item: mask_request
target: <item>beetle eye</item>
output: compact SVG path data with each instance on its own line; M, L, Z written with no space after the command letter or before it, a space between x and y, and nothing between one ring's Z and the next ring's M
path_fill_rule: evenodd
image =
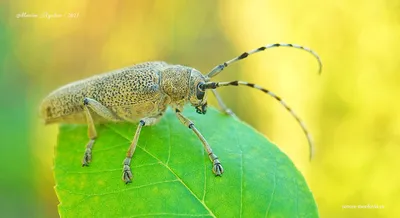
M201 82L200 82L197 87L196 94L197 99L201 100L201 98L202 100L205 94L205 91L201 90L200 85L205 84Z

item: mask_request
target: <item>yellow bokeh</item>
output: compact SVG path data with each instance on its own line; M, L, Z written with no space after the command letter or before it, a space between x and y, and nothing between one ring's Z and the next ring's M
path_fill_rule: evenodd
M271 90L281 96L303 119L314 138L316 145L315 159L309 163L307 141L297 123L278 102L258 91L240 87L221 88L222 96L239 117L252 125L278 145L292 160L305 177L316 199L321 217L394 217L399 204L400 176L396 171L400 166L397 156L400 152L400 104L397 99L400 94L400 28L399 3L393 0L383 1L318 1L314 0L294 1L183 1L111 1L105 2L81 1L54 1L36 0L27 2L17 1L0 2L2 23L9 38L10 53L5 51L1 63L4 78L14 78L17 68L26 84L23 95L29 104L29 131L26 135L29 139L29 151L33 164L33 182L36 189L34 198L41 202L38 214L51 217L57 216L57 200L53 189L52 166L54 146L57 138L57 126L43 126L37 116L40 99L59 86L91 75L149 60L162 60L171 63L191 66L205 73L215 66L244 52L270 43L285 42L303 45L311 48L319 54L323 63L322 75L318 75L318 63L312 56L300 50L287 48L275 48L250 57L229 67L216 77L215 81L243 80L256 83ZM345 205L383 205L384 209L347 209ZM63 14L61 18L45 18L45 14ZM16 17L22 13L36 14L40 17ZM210 99L211 104L216 105L215 99ZM67 17L72 14L78 14L75 18Z

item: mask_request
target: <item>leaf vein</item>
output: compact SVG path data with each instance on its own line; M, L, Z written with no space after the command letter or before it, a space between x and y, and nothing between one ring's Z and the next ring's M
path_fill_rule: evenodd
M293 179L293 180L295 184L296 189L295 187L296 198L296 216L299 217L298 202L298 185L295 179Z
M62 167L58 167L58 169L62 170L67 174L92 174L101 173L110 172L121 171L121 168L117 168L111 169L102 170L84 171L69 171ZM131 168L139 168L147 166L159 165L162 163L158 162L155 162L157 163L149 163L145 164L137 165L132 166Z
M239 217L242 217L243 215L243 196L244 178L244 168L243 151L242 145L239 141L238 135L236 134L232 134L235 136L235 140L238 145L239 145L240 151L240 180L241 178L240 185L240 202L239 213ZM235 131L233 132L238 132L237 126L235 124Z
M210 209L205 203L205 202L200 199L184 182L171 168L160 160L154 155L149 151L142 147L138 145L136 145L140 148L145 152L160 162L161 164L162 165L174 175L177 179L193 196L197 200L202 204L205 209L209 212L212 217L216 217ZM114 130L115 132L128 140L130 140L129 138L122 134L118 131Z
M199 217L210 216L210 214L187 214L171 213L149 213L145 214L138 214L133 216L129 216L129 218L143 217L154 216L175 216L192 217Z
M170 122L166 122L169 124L167 124L169 132L169 144L168 151L168 155L166 163L167 166L169 163L170 158L171 154L171 143L172 133L172 129L170 125Z
M75 192L68 189L64 189L57 186L57 189L66 191L71 194L80 195L82 195L86 197L98 196L102 196L112 194L121 193L121 190L116 191L104 192L102 193L88 194L80 192ZM126 188L122 191L126 191L138 189L150 186L166 183L178 182L179 180L177 179L173 179L175 180L168 180L151 183L146 184L137 186L131 186L127 188Z
M275 163L274 168L272 172L273 172L273 180L274 184L272 193L270 199L271 199L269 203L268 208L267 208L265 217L267 218L269 214L270 208L274 199L275 192L276 188L276 171L275 173L277 165L276 161L274 161Z
M204 184L203 193L202 200L204 203L206 194L207 181L206 183L207 179L207 162L205 161L203 161L204 169ZM206 153L203 148L202 152L203 150L203 156L205 156L205 152Z

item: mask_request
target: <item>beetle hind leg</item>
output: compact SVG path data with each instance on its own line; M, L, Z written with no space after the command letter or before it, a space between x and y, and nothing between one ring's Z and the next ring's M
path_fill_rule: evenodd
M86 118L88 126L88 133L89 141L86 146L85 152L82 161L82 166L88 166L92 159L92 149L95 142L96 137L97 139L97 134L94 123L91 113L91 110L95 112L100 116L107 120L114 121L118 121L122 120L118 117L111 111L106 107L97 101L93 99L89 98L84 98L83 103L84 107L84 111Z
M86 146L86 147L83 159L82 160L82 166L89 166L90 161L91 163L92 157L92 148L95 141L95 138L91 139L90 139L87 145Z
M91 115L89 110L85 105L85 107L84 109L88 125L88 132L89 142L87 143L83 159L82 160L82 166L88 166L92 159L92 150L95 140L97 137L97 131L96 131L92 116Z

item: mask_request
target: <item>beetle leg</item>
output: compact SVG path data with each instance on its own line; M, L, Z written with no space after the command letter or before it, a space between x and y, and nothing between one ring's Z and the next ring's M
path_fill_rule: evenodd
M176 110L176 115L181 122L183 124L188 127L195 133L202 143L210 159L213 164L213 168L212 169L213 173L217 176L221 176L221 175L224 171L222 166L219 160L218 159L217 155L214 154L210 146L204 137L197 129L192 121L186 117L178 110Z
M213 89L211 90L217 100L219 106L221 111L228 115L233 116L231 117L237 118L237 117L233 111L229 108L226 106L221 97L215 89Z
M137 144L140 134L142 127L146 124L144 120L140 120L139 124L135 133L134 138L127 152L126 158L124 159L123 164L123 174L122 178L125 183L130 183L133 176L132 171L131 173L130 165L132 157L136 148Z
M86 118L88 126L88 132L89 142L87 143L84 155L82 162L82 166L88 166L91 161L92 157L92 150L96 137L97 139L97 134L94 123L91 113L89 109L90 109L95 112L100 116L108 120L113 121L118 121L121 119L118 117L111 111L103 105L95 100L88 98L84 98L84 111Z
M145 118L141 119L135 133L134 138L127 152L126 157L123 162L123 172L122 179L126 184L131 183L131 181L133 177L130 166L132 158L133 155L137 146L138 141L142 127L144 126L148 126L156 124L160 119L162 117L163 113L161 113L155 117Z

